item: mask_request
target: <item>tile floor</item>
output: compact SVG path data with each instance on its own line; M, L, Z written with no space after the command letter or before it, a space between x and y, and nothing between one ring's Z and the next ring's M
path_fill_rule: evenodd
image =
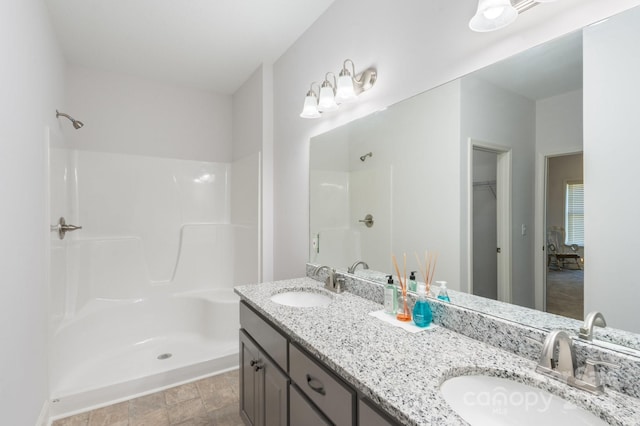
M207 378L127 401L55 421L52 426L244 426L238 413L239 389L238 369L223 374Z

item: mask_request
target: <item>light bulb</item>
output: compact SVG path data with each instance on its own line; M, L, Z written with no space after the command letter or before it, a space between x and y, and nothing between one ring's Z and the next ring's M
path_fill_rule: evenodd
M504 13L505 7L503 6L497 6L495 7L490 7L484 10L483 13L484 17L490 20L496 19L497 18Z
M482 32L493 31L504 27L515 21L518 16L518 12L511 4L510 0L479 0L476 14L470 19L469 26L473 31Z

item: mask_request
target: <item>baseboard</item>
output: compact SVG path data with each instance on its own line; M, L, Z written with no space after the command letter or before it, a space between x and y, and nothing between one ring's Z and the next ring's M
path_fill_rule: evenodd
M50 421L49 416L50 418L50 404L49 399L45 400L35 426L49 426L51 422Z

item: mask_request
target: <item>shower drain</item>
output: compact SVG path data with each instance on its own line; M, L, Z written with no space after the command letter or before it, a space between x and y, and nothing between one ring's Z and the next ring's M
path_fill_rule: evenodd
M157 356L158 361L159 360L164 360L168 359L173 356L172 355L171 353L164 353Z

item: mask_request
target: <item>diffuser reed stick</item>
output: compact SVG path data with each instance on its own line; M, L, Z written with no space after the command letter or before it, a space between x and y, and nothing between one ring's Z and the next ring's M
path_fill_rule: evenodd
M438 256L438 252L432 253L425 250L425 260L424 267L417 253L415 253L416 258L420 272L425 282L426 288L426 293L429 294L431 285L435 272Z

